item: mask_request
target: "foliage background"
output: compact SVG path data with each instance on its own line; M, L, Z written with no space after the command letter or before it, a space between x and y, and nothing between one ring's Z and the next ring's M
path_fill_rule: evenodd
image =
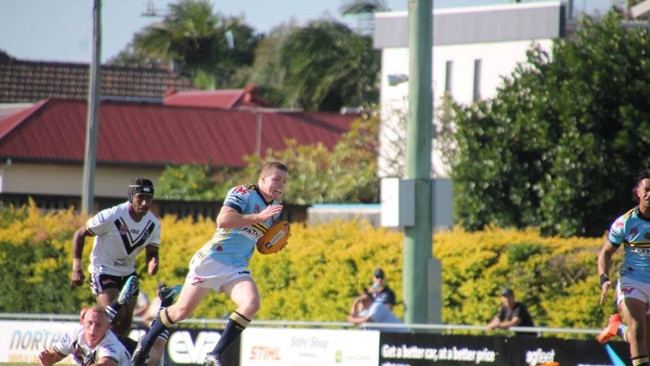
M229 168L212 169L206 166L197 165L167 166L161 175L156 190L156 197L165 199L195 201L222 201L231 187L244 183L257 183L260 171L265 161L276 160L283 162L289 169L289 187L283 195L283 200L292 204L305 205L319 203L345 203L378 202L379 180L375 173L377 169L377 148L379 121L377 115L367 115L353 121L348 132L342 134L340 139L331 151L319 143L312 145L298 145L295 140L286 140L287 148L281 151L267 150L263 158L255 154L244 157L246 168L237 170Z
M513 288L519 299L528 305L538 326L593 329L601 327L608 314L614 310L612 300L602 308L598 303L599 297L596 254L604 238L574 238L542 237L537 229L509 230L488 228L480 232L467 232L458 228L451 231L434 234L432 251L442 264L442 322L451 324L484 325L495 313L500 303L498 294L501 287L507 285ZM382 228L376 229L364 221L358 220L312 225L294 223L289 246L279 254L266 256L254 255L250 267L258 284L262 298L262 306L256 318L270 320L345 321L352 301L362 288L369 285L373 269L380 266L386 271L388 283L396 292L399 302L402 298L402 233ZM70 290L71 242L73 231L85 221L71 211L41 212L33 204L28 207L2 209L0 229L0 271L3 279L0 283L0 312L49 313L75 314L82 306L95 302L87 285ZM143 256L139 258L138 271L141 275L141 287L151 296L159 280L171 285L183 282L190 257L211 237L215 228L213 220L201 219L195 222L166 215L162 220L161 270L155 278L146 275ZM224 296L211 293L192 316L198 318L221 318L233 311L233 304ZM88 239L85 246L84 267L93 243ZM395 309L397 315L403 318L404 308L401 303Z
M458 156L451 175L454 183L455 217L463 219L461 225L470 230L480 230L489 224L504 227L538 227L547 235L578 236L600 236L614 219L634 205L630 194L636 174L649 166L650 80L650 39L647 28L624 26L625 14L612 10L601 19L581 18L576 35L555 40L550 53L534 46L528 53L526 63L520 65L504 82L493 99L480 101L469 106L456 106L455 125L457 129Z
M163 65L192 79L194 85L206 90L240 88L252 83L260 87L260 95L274 107L337 112L343 107L350 106L358 107L378 103L379 85L380 51L373 48L372 37L354 31L346 25L328 17L312 21L303 27L296 26L294 22L278 25L267 34L260 33L253 27L248 25L243 17L228 16L216 11L209 0L180 0L169 5L168 14L161 19L137 32L128 46L108 63L115 65L138 65L142 66Z

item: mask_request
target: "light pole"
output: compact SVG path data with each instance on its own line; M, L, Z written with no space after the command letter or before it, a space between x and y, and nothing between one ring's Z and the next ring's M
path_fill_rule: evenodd
M88 109L86 139L85 153L83 173L82 201L81 208L83 214L88 214L94 211L94 190L97 140L99 125L99 107L101 76L101 0L94 0L93 7L93 57L90 69L88 97Z
M429 300L436 298L435 289L429 289L429 282L438 278L436 271L437 266L432 259L432 206L431 181L432 113L433 96L432 87L432 10L433 0L409 0L409 7L409 115L407 125L406 160L406 176L415 182L414 192L418 192L418 198L415 202L415 222L413 226L405 226L403 278L404 286L404 303L406 307L405 323L417 323L438 322L440 318L436 311L431 311Z

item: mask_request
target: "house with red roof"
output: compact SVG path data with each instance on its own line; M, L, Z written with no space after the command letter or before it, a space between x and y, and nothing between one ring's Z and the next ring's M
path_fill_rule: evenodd
M321 144L332 148L358 115L273 109L260 97L254 86L238 90L198 92L185 80L167 72L156 71L156 76L150 75L151 70L134 70L106 67L102 69L102 78L121 80L114 83L102 79L102 97L100 102L94 191L97 210L125 199L128 182L135 176L147 176L155 182L167 165L201 164L216 167L245 167L245 155L264 153L267 149L284 150L289 138L300 144ZM10 65L0 57L0 103L5 106L4 113L0 113L0 199L6 203L24 204L27 197L35 198L39 207L52 208L78 207L82 190L88 109L86 97L88 66L14 61ZM141 84L150 79L149 87L128 84ZM131 75L118 79L117 74Z
M125 197L125 187L133 176L148 176L155 182L167 165L201 164L217 167L245 167L244 156L264 152L268 149L285 150L287 139L295 139L300 145L321 143L331 149L357 116L331 113L289 112L260 112L252 110L231 110L203 107L183 107L124 101L102 101L99 110L99 126L96 153L95 196L108 198ZM86 100L53 98L44 100L0 119L0 195L43 195L77 197L82 190L82 179L86 140L87 104Z
M88 84L90 72L89 64L79 63L18 60L0 50L0 104L30 104L45 99L54 97L59 98L84 99L88 97ZM101 94L103 98L113 99L120 98L125 100L161 102L169 89L180 91L196 90L190 79L164 68L139 68L109 65L101 65Z

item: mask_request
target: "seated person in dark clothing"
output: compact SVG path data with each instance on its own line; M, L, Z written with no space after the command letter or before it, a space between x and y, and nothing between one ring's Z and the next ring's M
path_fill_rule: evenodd
M388 309L392 310L396 303L396 297L394 291L386 284L385 275L384 271L380 268L376 268L373 274L372 285L370 290L374 297L377 302L385 304L388 308Z
M502 306L496 316L492 319L488 325L488 330L499 329L507 330L511 327L534 327L534 323L532 318L525 305L519 302L515 301L515 296L513 291L509 288L504 288L501 293ZM518 335L537 335L533 332L514 332Z

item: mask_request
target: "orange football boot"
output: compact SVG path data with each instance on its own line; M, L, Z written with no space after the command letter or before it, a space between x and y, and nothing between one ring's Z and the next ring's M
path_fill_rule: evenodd
M622 321L620 315L617 313L610 315L608 323L605 328L603 328L596 338L599 343L604 344L609 340L617 335L617 331L620 325L622 325Z

